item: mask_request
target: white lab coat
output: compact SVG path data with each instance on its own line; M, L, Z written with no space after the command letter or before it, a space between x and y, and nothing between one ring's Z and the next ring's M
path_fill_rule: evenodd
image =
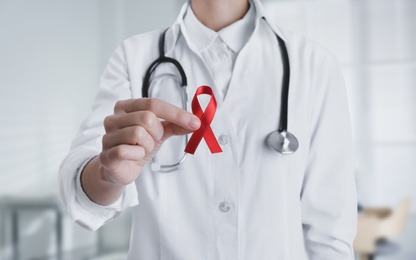
M238 56L226 99L217 98L217 111L211 126L215 135L225 137L221 145L223 153L211 154L203 139L194 156L190 154L179 170L169 174L155 173L147 166L136 181L128 186L122 197L113 205L106 207L93 204L83 192L79 183L79 173L90 158L100 153L104 117L111 114L116 100L141 97L142 80L146 69L158 56L158 42L161 30L138 35L128 39L114 52L101 79L101 84L91 113L82 125L60 170L61 195L71 216L75 221L94 231L128 207L133 207L133 221L129 259L178 259L182 260L209 259L267 260L272 259L298 260L307 259L331 260L353 259L352 243L356 229L356 200L352 141L345 86L340 68L335 58L323 47L299 35L270 24L259 1L255 0L258 24L252 36ZM179 17L166 34L166 55L179 60L188 76L188 107L197 87L201 85L211 85L216 96L220 97L214 81L200 56L193 52L192 47L186 40L187 35L180 31L185 4ZM265 142L265 137L279 126L283 66L275 33L284 39L288 50L291 67L288 128L298 139L300 144L297 152L292 155L283 155L269 148ZM167 89L162 91L166 95L179 95ZM157 73L163 74L168 68L162 66ZM172 153L180 153L177 147L172 147Z

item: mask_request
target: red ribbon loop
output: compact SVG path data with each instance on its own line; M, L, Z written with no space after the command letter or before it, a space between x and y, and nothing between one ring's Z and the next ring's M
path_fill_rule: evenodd
M213 93L212 89L208 86L200 86L197 90L193 98L192 103L192 112L201 120L201 124L200 128L193 133L185 149L185 153L194 154L196 149L203 137L204 138L212 154L213 153L218 153L223 152L219 145L215 136L210 126L215 114L217 106L216 100ZM198 100L197 96L201 95L206 94L211 96L210 100L204 112L203 112Z

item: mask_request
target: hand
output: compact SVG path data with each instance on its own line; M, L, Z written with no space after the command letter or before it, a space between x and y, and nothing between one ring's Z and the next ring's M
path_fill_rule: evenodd
M133 99L118 101L114 108L114 114L105 118L104 125L106 132L102 140L102 151L99 157L101 174L103 178L112 183L119 185L126 185L132 182L138 177L144 166L158 151L165 140L174 135L182 135L190 133L198 129L200 125L200 120L193 114L159 99L146 98L144 99ZM160 122L159 118L165 120Z

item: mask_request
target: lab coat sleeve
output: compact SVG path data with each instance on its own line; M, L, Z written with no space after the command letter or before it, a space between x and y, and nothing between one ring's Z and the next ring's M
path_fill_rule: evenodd
M134 182L128 185L119 199L111 205L107 206L101 206L91 201L84 192L81 186L80 179L80 174L89 160L96 156L101 152L102 144L102 137L105 132L103 121L105 117L112 114L116 101L123 99L128 99L132 97L125 52L122 44L113 54L100 80L100 87L93 104L92 111L82 124L76 136L71 145L70 151L61 164L59 174L60 192L64 203L72 219L79 224L84 227L91 230L96 230L104 224L118 216L124 209L138 205L138 196L135 184Z
M356 231L357 209L356 189L354 175L353 144L347 100L346 89L340 66L332 54L325 53L325 58L321 58L315 63L312 94L313 105L311 109L310 126L310 146L307 165L301 193L302 218L305 243L309 259L314 260L334 260L354 260L354 254L352 246Z

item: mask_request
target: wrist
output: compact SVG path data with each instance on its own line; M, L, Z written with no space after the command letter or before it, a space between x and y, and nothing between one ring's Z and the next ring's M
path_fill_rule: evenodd
M106 173L105 169L101 164L98 157L94 157L85 167L81 175L81 184L82 188L89 199L97 204L104 206L109 205L115 202L121 195L124 191L126 186L114 183L109 177L109 173Z
M99 181L104 185L110 187L117 188L121 188L125 186L125 185L117 183L113 181L108 173L108 171L100 164L97 172Z

